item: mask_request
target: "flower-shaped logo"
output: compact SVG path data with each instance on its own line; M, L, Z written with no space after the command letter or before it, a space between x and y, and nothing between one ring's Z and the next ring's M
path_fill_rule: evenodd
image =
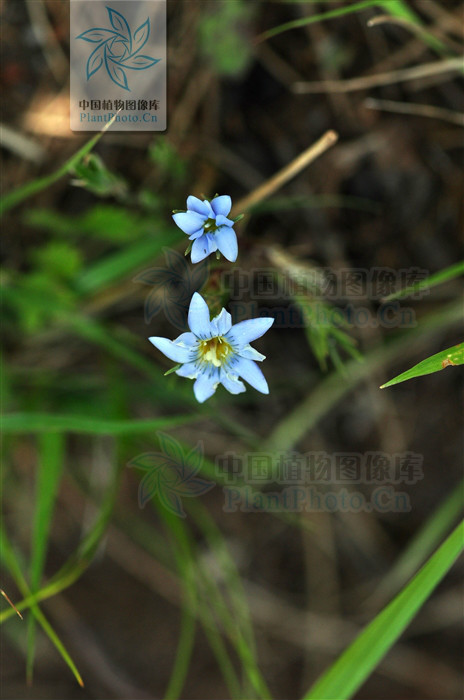
M209 270L208 259L193 268L187 264L185 256L174 250L165 248L164 253L166 260L166 267L148 269L138 274L133 281L152 286L151 290L146 298L144 308L145 320L147 324L163 309L166 318L179 330L184 330L187 323L187 317L190 301L193 293L199 290L207 282Z
M129 23L121 13L107 6L109 18L112 29L99 27L92 28L80 34L76 39L82 39L90 44L98 44L91 53L87 61L86 74L88 81L104 65L111 80L121 88L130 91L126 70L144 70L151 67L161 60L139 53L150 37L150 22L149 17L132 33Z
M129 462L128 466L143 470L145 474L139 486L139 504L142 509L152 497L157 496L162 505L172 513L183 518L187 517L182 505L181 497L196 497L204 494L216 485L197 476L203 460L203 445L201 441L186 456L177 440L163 433L157 433L162 453L150 452L139 455Z

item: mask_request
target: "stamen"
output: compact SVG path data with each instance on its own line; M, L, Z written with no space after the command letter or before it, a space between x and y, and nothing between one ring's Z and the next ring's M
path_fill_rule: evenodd
M226 341L224 337L220 336L199 342L199 358L204 362L212 365L216 367L219 367L227 362L231 353L233 352L231 345Z

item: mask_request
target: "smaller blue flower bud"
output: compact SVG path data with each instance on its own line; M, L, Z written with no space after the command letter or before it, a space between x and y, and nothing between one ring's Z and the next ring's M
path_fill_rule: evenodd
M191 242L191 263L198 263L209 255L218 251L230 262L236 262L238 251L237 237L233 227L234 221L228 217L232 207L232 202L229 195L221 195L210 200L201 200L194 196L189 196L187 200L187 211L174 213L173 218L176 224L183 232L187 234Z

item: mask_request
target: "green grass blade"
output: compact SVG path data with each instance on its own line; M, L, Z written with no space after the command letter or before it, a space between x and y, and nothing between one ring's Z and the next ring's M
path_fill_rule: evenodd
M13 549L10 544L2 524L0 531L0 552L3 563L15 581L23 596L30 597L31 593L20 567ZM31 603L30 607L33 615L72 672L80 686L84 686L83 680L74 662L56 633L40 609L35 603ZM16 612L10 608L4 611L0 617L7 619L10 615L10 610L14 616Z
M177 567L187 601L193 591L198 591L198 576L196 562L191 537L183 521L170 513L161 506L157 511L164 522L171 537L173 551ZM214 616L205 601L199 598L197 606L198 614L202 622L205 634L208 639L211 649L216 657L219 666L230 694L234 700L241 698L240 685L236 671L223 641Z
M464 520L453 532L414 577L395 598L360 634L356 639L315 684L305 696L305 700L350 700L397 640L436 587L444 577L464 548Z
M323 21L340 17L367 9L378 7L386 13L398 18L405 20L414 25L424 26L418 15L411 10L406 2L402 0L366 0L362 2L352 3L329 11L287 22L264 32L256 38L256 43L262 42L287 31ZM446 48L444 44L432 34L424 30L422 35L427 44L436 51L440 53L444 52Z
M384 303L394 300L403 298L424 290L428 290L438 285L458 277L464 274L464 260L429 276L426 280L421 280L416 283L396 292L392 293L382 300Z
M375 6L376 3L371 0L365 0L361 2L354 3L347 7L336 8L327 12L317 14L284 23L264 32L256 38L256 42L261 42L293 29L298 28L322 21L339 17L366 9Z
M198 418L194 414L164 418L129 420L118 420L102 419L98 417L74 415L54 415L39 413L18 413L3 415L2 420L2 427L4 434L33 433L53 433L58 432L101 435L119 435L142 434L176 427L192 421Z
M152 236L143 239L111 255L107 256L102 260L91 265L76 281L76 289L83 294L92 294L125 277L143 265L149 265L150 261L158 257L164 247L176 245L180 239L179 232L174 228L170 230L163 230L155 229Z
M62 473L65 445L64 436L60 433L45 433L40 436L39 443L39 463L37 475L36 504L32 540L32 548L30 568L30 585L32 593L39 588L45 562L48 540L54 505ZM35 616L28 616L28 640L26 669L28 682L32 681L35 650Z
M404 584L423 563L448 533L453 525L462 513L464 504L464 481L461 481L448 498L441 504L407 545L393 566L384 577L369 602L370 606L381 604Z
M191 388L185 383L174 382L168 383L163 376L163 371L157 363L132 348L141 344L140 339L130 333L122 332L115 328L108 328L88 317L76 316L69 320L69 329L82 338L89 342L102 348L116 358L135 368L145 375L153 384L153 393L162 392L165 402L171 401L184 406L195 405L197 416L210 410L206 405L199 406L195 399Z
M380 387L382 389L386 388L413 378L426 375L440 371L450 366L455 366L464 364L464 342L442 351L431 356L420 362L408 370L397 376Z
M121 476L124 469L123 462L115 467L115 472L110 482L111 486L106 492L97 517L94 524L80 544L76 551L44 587L35 593L21 591L25 597L16 606L20 612L34 606L41 601L50 598L66 589L79 579L91 562L105 533L108 524L112 515L119 491ZM9 608L0 613L0 624L16 614L13 609ZM15 564L10 558L9 564ZM0 546L0 553L3 553Z
M185 600L182 608L181 627L175 662L174 662L169 683L164 696L165 700L177 700L182 692L193 652L196 626L196 600L194 595L188 594L184 590L184 596Z
M462 304L460 300L422 318L419 327L400 333L385 346L377 348L364 357L364 363L352 360L345 365L347 379L341 378L338 373L332 373L314 389L286 416L279 422L266 441L265 449L286 450L297 444L304 434L315 426L320 419L361 381L405 353L423 346L424 340L435 336L438 329L453 325L462 320Z
M222 618L222 623L236 649L249 685L249 692L257 693L259 697L268 698L272 697L258 666L256 658L254 638L249 609L238 570L225 542L221 532L208 512L200 502L195 501L189 504L189 512L202 532L221 569L224 589L228 592L226 598L211 581L208 572L199 569L199 573L214 609L215 613Z
M86 155L90 153L103 135L112 126L115 117L105 125L104 129L92 138L55 172L43 177L38 178L7 194L0 199L0 217L6 212L26 199L40 192L50 186L70 172Z

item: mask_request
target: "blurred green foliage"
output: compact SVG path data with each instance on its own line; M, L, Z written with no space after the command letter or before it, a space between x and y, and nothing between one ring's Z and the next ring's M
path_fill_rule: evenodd
M124 198L127 192L127 184L123 178L110 172L98 155L91 153L77 163L73 169L75 177L72 181L73 186L83 187L98 196L105 197L113 196L118 199Z
M256 11L255 4L244 0L222 0L224 1L207 4L208 11L202 14L198 29L200 47L205 58L212 63L216 72L225 76L239 76L249 65L251 57L251 46L250 42L251 30L251 23Z

